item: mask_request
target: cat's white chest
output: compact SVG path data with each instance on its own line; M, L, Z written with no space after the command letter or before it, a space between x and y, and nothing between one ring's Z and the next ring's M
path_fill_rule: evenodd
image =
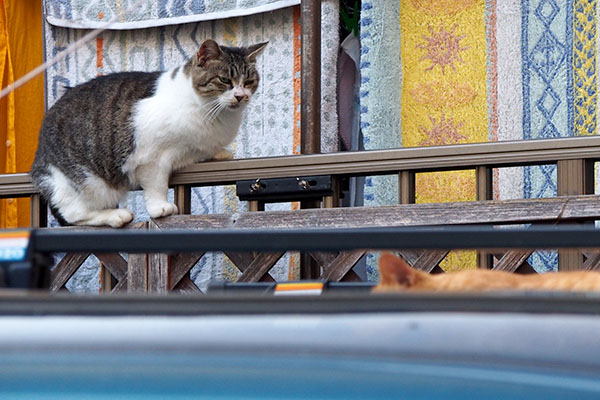
M242 110L225 110L215 115L217 104L209 100L199 99L191 86L191 82L181 72L173 80L168 72L159 78L155 95L140 101L134 109L132 117L134 128L135 147L124 168L126 173L132 178L131 174L139 164L158 163L157 167L173 170L195 162L209 159L235 139L242 121Z

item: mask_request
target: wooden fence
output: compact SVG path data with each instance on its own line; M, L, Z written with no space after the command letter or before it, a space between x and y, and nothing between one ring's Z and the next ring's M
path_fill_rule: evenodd
M527 141L455 145L448 146L276 157L199 163L185 169L172 176L171 184L175 191L175 200L182 214L131 226L127 229L174 229L237 228L241 229L289 227L407 226L451 224L495 224L582 222L600 219L600 198L594 196L594 164L600 157L600 137L578 137ZM190 216L191 187L233 184L240 180L311 176L330 175L334 184L334 193L323 198L320 205L326 209L279 212L251 212L238 215L214 215ZM105 291L199 292L189 277L189 271L204 254L130 255L126 259L120 255L96 254L104 269L103 286ZM493 168L546 164L557 164L558 198L492 201ZM415 177L419 172L475 169L478 202L427 204L415 204ZM352 176L398 175L400 206L365 208L339 208L340 180ZM365 253L361 251L311 254L318 268L303 274L304 279L357 280L351 268ZM31 227L45 226L47 208L32 185L28 174L0 175L0 198L31 197ZM273 280L268 271L283 254L242 254L226 253L228 257L241 272L240 281ZM481 254L478 263L481 268L496 268L522 272L532 269L525 261L532 252L520 250L494 254ZM60 290L90 254L69 254L54 268L52 290ZM565 251L559 254L559 269L597 268L600 257L592 252ZM448 252L413 252L403 253L413 265L431 272L439 271L439 263ZM248 205L250 210L262 210L264 205L255 201Z

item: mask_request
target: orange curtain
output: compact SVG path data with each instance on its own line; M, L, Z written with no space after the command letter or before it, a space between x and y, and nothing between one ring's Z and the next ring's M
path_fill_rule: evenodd
M44 80L42 74L0 100L0 173L29 172L37 145L38 133L44 113ZM42 8L41 0L0 0L0 87L4 88L43 62ZM29 199L7 199L0 202L0 228L23 227L29 226Z

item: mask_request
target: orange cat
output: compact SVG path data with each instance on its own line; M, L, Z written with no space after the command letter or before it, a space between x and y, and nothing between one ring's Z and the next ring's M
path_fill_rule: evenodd
M431 275L411 267L401 258L389 253L384 253L379 260L380 284L373 289L378 292L393 291L481 291L498 290L587 291L600 290L600 272L588 271L568 271L553 273L523 275L502 271L487 270L479 269Z

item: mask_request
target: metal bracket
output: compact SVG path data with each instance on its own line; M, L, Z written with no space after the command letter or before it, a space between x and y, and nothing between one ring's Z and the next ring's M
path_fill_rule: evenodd
M236 193L240 200L245 201L279 202L286 201L296 201L310 199L320 199L325 196L333 195L332 180L331 176L311 176L309 177L281 178L269 179L263 179L236 181Z

